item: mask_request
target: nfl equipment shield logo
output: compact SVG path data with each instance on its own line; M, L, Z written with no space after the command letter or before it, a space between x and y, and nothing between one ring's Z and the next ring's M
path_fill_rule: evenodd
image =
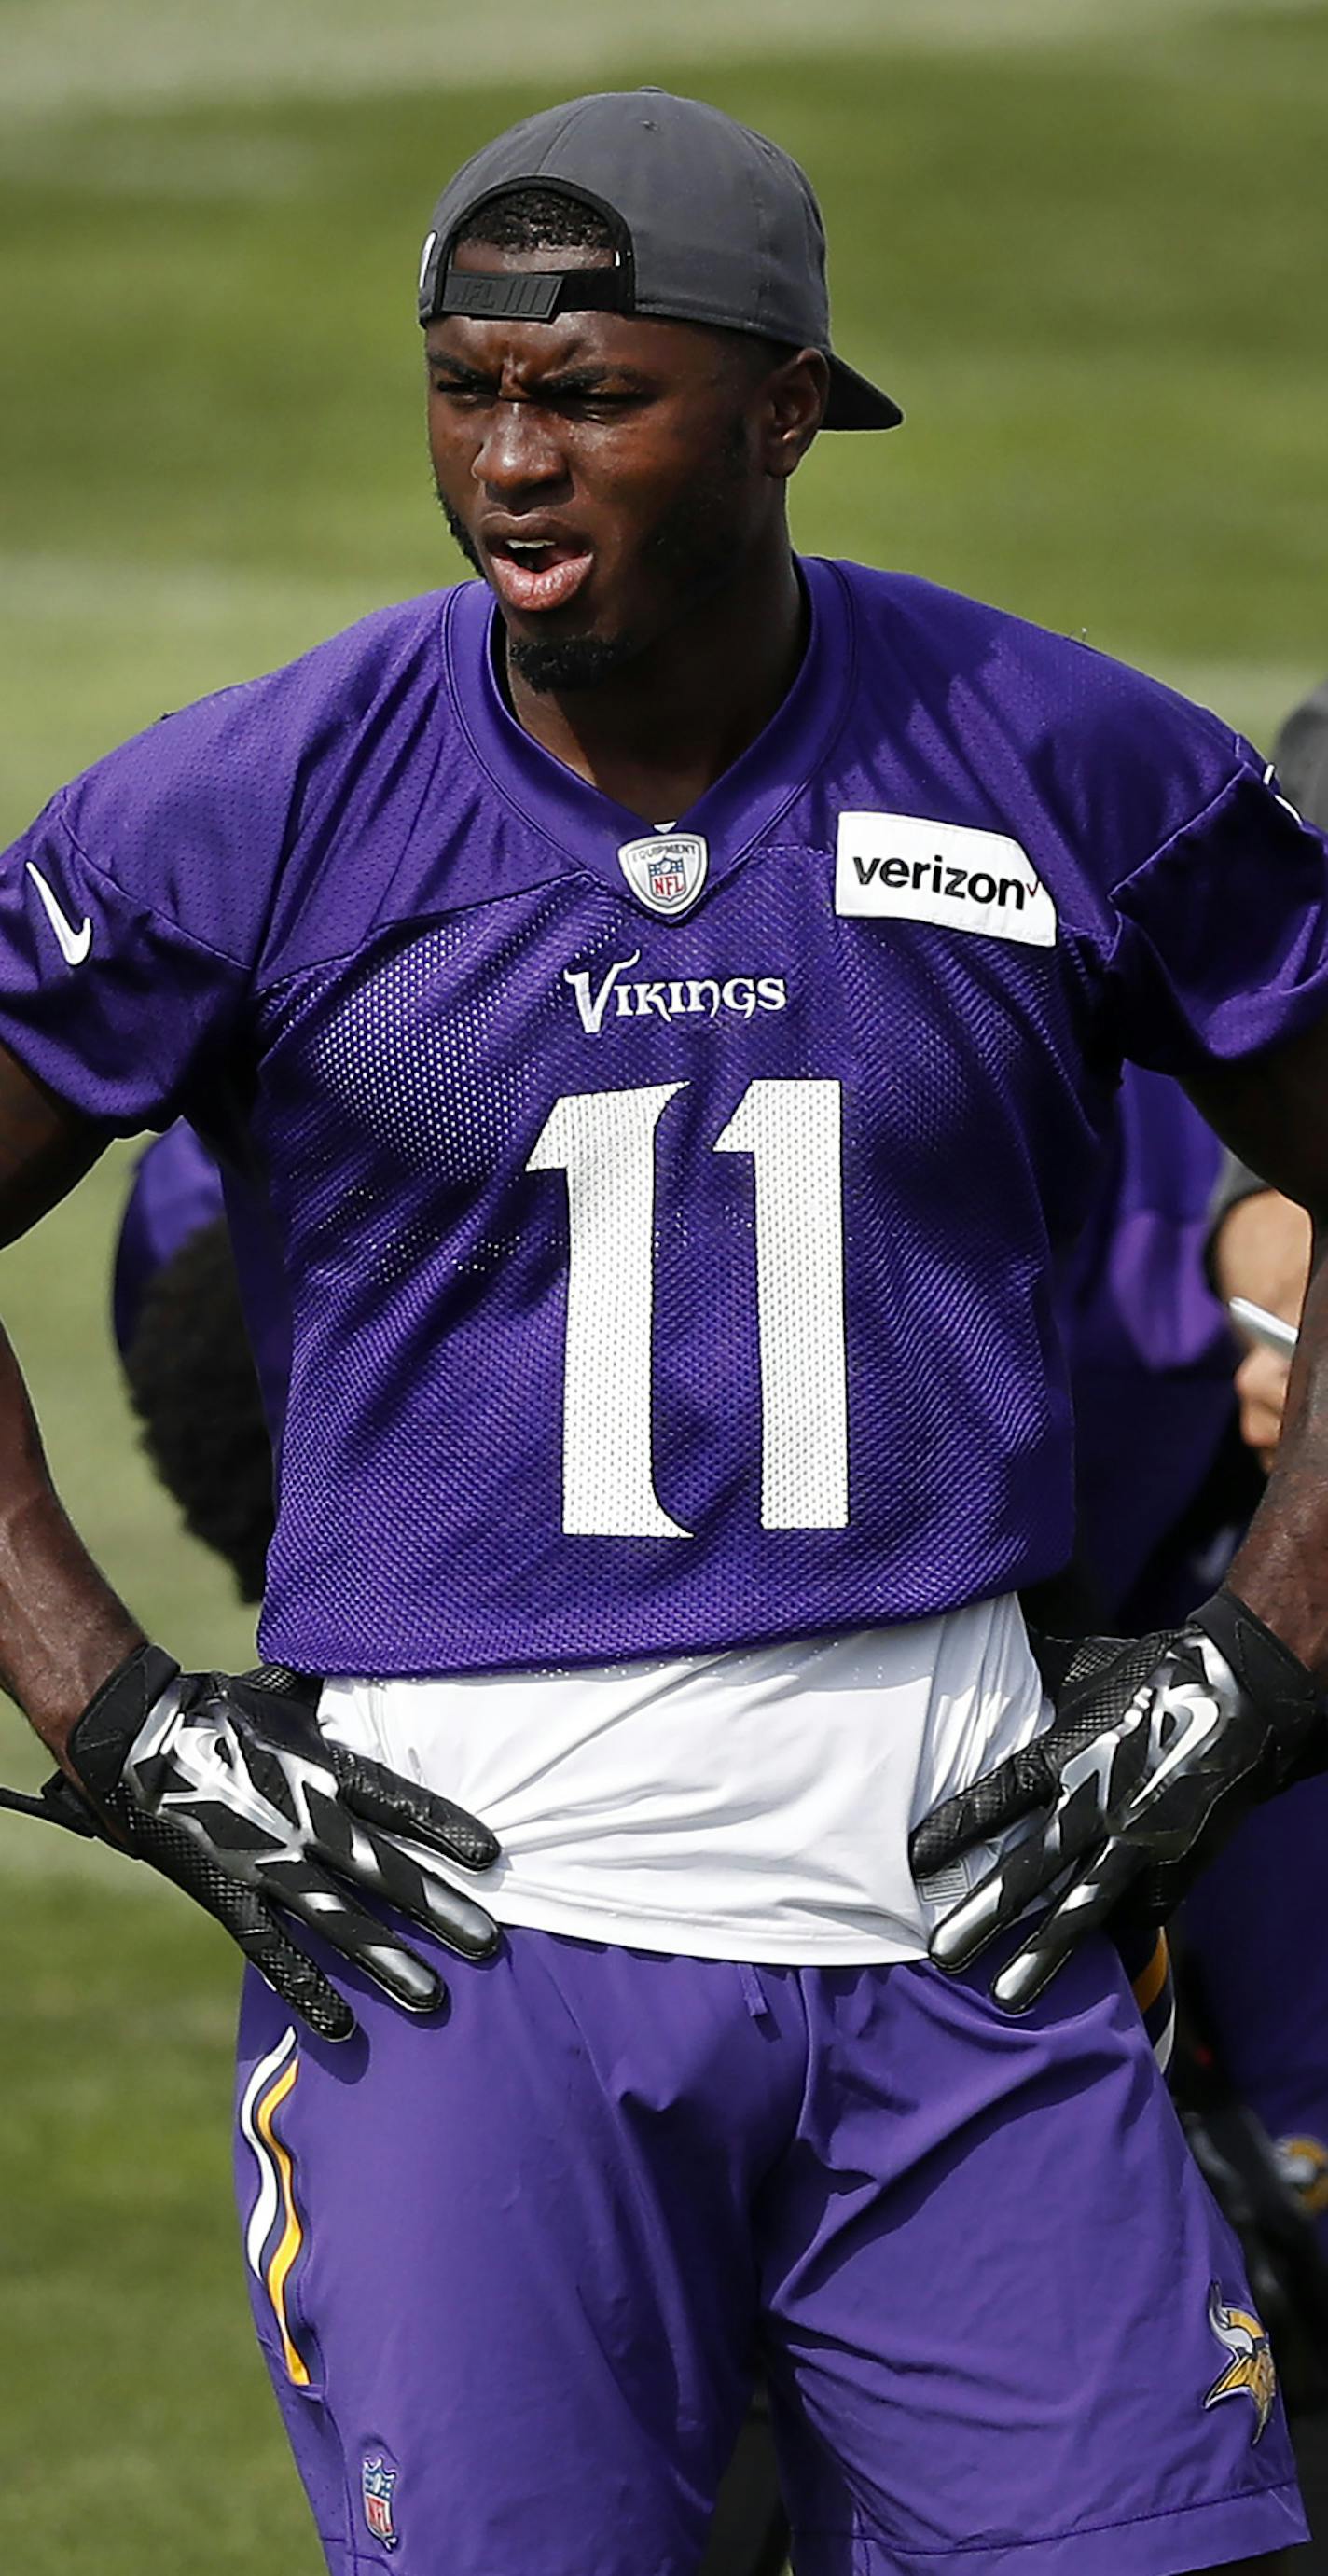
M684 832L653 834L621 846L617 855L629 888L650 910L665 917L678 916L690 908L704 887L708 863L708 845L701 835Z
M366 2523L372 2535L388 2549L396 2548L400 2537L393 2520L393 2494L398 2474L396 2468L389 2468L381 2455L364 2458L362 2469L362 2493Z

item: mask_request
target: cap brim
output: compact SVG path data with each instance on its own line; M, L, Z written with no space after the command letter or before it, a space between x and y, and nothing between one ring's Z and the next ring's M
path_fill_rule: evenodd
M822 428L833 430L877 430L891 428L903 420L904 414L896 402L832 353L826 352L830 374L830 394Z

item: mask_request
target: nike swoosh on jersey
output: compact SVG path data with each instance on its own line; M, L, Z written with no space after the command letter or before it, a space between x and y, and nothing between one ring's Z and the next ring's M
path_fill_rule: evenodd
M90 917L85 916L80 927L76 930L63 910L57 897L35 864L27 861L27 872L36 888L64 958L72 969L86 960L91 950L93 935L93 925Z

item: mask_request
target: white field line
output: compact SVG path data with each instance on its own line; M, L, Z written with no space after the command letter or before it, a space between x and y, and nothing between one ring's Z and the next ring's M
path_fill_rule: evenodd
M296 615L301 623L308 621L314 641L388 602L389 594L366 583L327 581L294 573L275 575L235 569L206 560L175 561L159 565L120 560L87 559L39 551L16 550L0 553L0 622L22 625L76 622L79 627L133 624L204 633L248 622L266 625ZM431 588L428 562L422 562L418 591Z
M16 637L44 628L151 633L203 638L252 632L257 657L272 634L305 636L310 645L384 603L391 594L366 583L335 583L293 573L276 576L194 560L154 566L116 560L89 562L49 553L14 551L0 554L0 632L10 628ZM1171 657L1144 641L1119 638L1109 648L1195 700L1268 738L1292 706L1324 674L1302 660ZM431 587L423 561L418 590ZM444 578L451 579L451 565L439 565Z
M451 0L316 0L229 0L223 8L189 0L0 0L0 124L103 110L167 107L199 101L269 101L282 96L331 96L521 79L551 83L551 94L565 96L580 86L639 83L657 65L788 50L809 53L1037 49L1103 37L1116 45L1172 25L1224 15L1285 15L1286 0L817 0L673 0L663 17L655 0L516 0L504 9L482 10ZM1299 0L1308 15L1324 0Z

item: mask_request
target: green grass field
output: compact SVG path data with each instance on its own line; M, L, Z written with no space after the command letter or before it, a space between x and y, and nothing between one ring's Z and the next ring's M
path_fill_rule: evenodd
M1298 690L1328 667L1327 357L1317 295L1328 243L1322 156L1328 9L1209 0L845 0L687 0L664 17L674 50L655 51L646 6L515 9L463 27L437 2L256 0L212 13L198 0L0 0L0 297L8 395L0 410L0 826L7 837L66 774L173 703L278 660L370 606L453 576L423 461L412 287L418 238L448 167L509 118L573 85L649 78L697 90L769 129L810 164L827 206L839 345L905 401L909 425L891 440L825 441L799 482L800 541L924 570L1143 662L1266 737ZM250 2341L228 2197L228 2043L235 1978L221 1938L145 1874L13 1820L0 1824L4 2052L0 2168L6 2400L0 2414L3 2561L30 2576L311 2576L319 2562ZM107 1258L130 1149L118 1147L65 1209L5 1259L5 1312L31 1374L59 1479L101 1557L154 1631L193 1662L243 1657L250 1633L221 1573L180 1537L135 1452L107 1344ZM14 1719L0 1727L9 1778L41 1769Z

